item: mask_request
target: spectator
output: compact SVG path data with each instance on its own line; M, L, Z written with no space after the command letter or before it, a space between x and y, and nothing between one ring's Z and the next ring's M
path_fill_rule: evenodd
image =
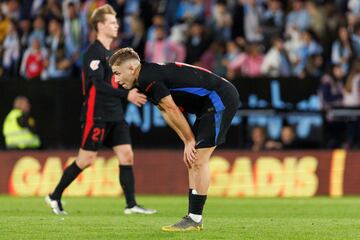
M360 60L355 61L347 78L345 85L345 90L343 94L343 105L346 107L353 107L360 108ZM346 137L344 147L348 149L354 146L355 143L359 141L360 127L360 117L358 116L348 117L346 124Z
M21 2L25 2L25 4L22 3L23 10L23 16L30 18L35 18L35 17L40 15L44 4L45 0L34 0L28 1L26 0Z
M231 36L231 16L227 9L225 2L218 1L215 5L214 9L213 16L210 22L210 27L214 36L215 39L221 41L226 41L230 40Z
M276 77L280 76L285 77L289 77L292 73L291 64L288 56L284 48L284 43L282 39L276 36L273 40L273 44L272 48L268 51L264 58L264 60L261 66L261 70L262 74L269 76Z
M271 140L266 143L266 148L270 150L291 150L298 149L302 148L302 145L298 139L297 139L295 131L293 127L289 125L286 125L282 127L281 133L281 137L280 141L275 141Z
M181 1L182 0L170 0L172 1L167 1L167 3L165 9L165 14L166 22L170 25L168 26L173 26L176 22L177 18L176 14L173 13L176 13L178 8Z
M32 40L31 46L25 51L22 61L20 70L20 74L25 78L29 80L32 79L39 79L45 71L44 70L46 66L46 61L47 53L45 48L41 46L41 42L38 38L34 37Z
M251 150L252 151L257 152L261 151L266 150L266 147L265 147L267 139L266 133L264 128L259 126L256 126L252 128L251 133L251 139L249 143L248 144L247 149Z
M340 65L333 65L329 73L324 75L321 79L320 87L319 92L320 96L320 100L322 107L327 113L331 108L343 106L343 94L344 90L343 83L344 74ZM344 141L344 132L346 131L346 127L343 119L340 119L327 114L325 118L324 127L325 133L326 145L330 148L336 148L341 147Z
M346 81L345 85L343 101L343 105L347 107L360 107L360 60L358 59L359 60L355 61L349 74Z
M4 40L7 34L8 28L9 24L10 26L10 22L9 18L6 17L2 12L0 8L0 44L3 43Z
M301 47L303 43L302 44L301 34L296 28L292 28L286 35L285 38L285 42L284 46L286 51L287 51L292 67L294 67L298 60L298 52Z
M356 58L360 58L360 21L359 24L356 25L354 29L354 32L351 37L352 41L353 49L354 49L354 53L356 56Z
M203 0L182 0L179 5L176 13L177 19L178 20L182 20L188 22L190 22L194 20L201 19L203 18L205 9L204 8Z
M224 65L222 63L224 52L224 46L223 42L217 41L213 41L215 42L212 42L208 50L206 50L200 59L200 66L205 68L215 73L220 76L224 76L226 73L226 69Z
M349 0L348 3L348 8L352 13L358 15L356 16L360 17L360 1L358 0Z
M222 62L222 64L225 68L225 77L226 75L229 80L232 80L234 73L232 72L229 74L227 73L229 68L229 65L238 58L241 56L239 55L244 55L243 51L242 53L240 49L240 48L237 43L233 42L235 41L230 41L226 43L226 52L223 57ZM233 76L230 76L231 75Z
M6 77L12 77L17 76L19 58L20 56L20 46L19 39L16 28L15 22L11 21L8 27L8 32L6 37L2 46L4 49L3 60L3 64L4 72Z
M292 126L286 125L288 126L284 126L281 131L281 149L285 150L289 150L302 148L301 144L297 138L294 128Z
M19 5L20 9L20 20L23 19L31 19L32 17L31 13L31 9L33 4L33 1L23 1L21 0L21 4Z
M301 36L301 44L299 48L296 53L295 66L294 71L296 75L300 77L304 77L306 72L305 69L307 62L312 56L320 55L322 52L322 48L319 43L315 40L312 32L308 31L304 31Z
M34 38L38 39L39 42L40 40L40 45L43 46L44 46L45 42L45 26L44 19L40 16L39 16L35 18L33 24L33 30L31 34L30 33L29 41L29 45L32 43Z
M167 29L167 24L164 16L165 15L157 13L159 14L155 14L152 19L152 25L148 28L147 33L147 40L154 40L155 38L155 31L158 25L159 26L164 26L166 31L168 28Z
M65 1L61 1L61 5L63 17L65 20L65 18L69 18L71 13L68 12L73 10L68 6L70 5L74 6L75 9L80 9L80 0L63 0ZM85 1L84 5L90 6L94 6L96 0L88 0L90 1ZM95 10L91 7L87 9L90 11Z
M176 24L178 25L174 25L171 29L171 33L169 39L168 38L171 47L176 55L172 58L179 62L184 62L186 57L186 49L184 44L186 40L186 34L187 26L184 24Z
M155 31L155 39L153 40L149 40L146 42L145 51L145 58L147 61L154 62L167 62L180 61L184 60L184 52L181 52L181 50L176 43L167 38L165 30L166 29L162 26L158 26Z
M199 21L194 21L190 26L189 32L189 36L186 45L186 63L193 64L197 64L200 58L207 48L209 44L207 37L206 37L204 28L203 24Z
M281 36L284 26L284 13L282 9L282 5L281 1L277 0L269 0L268 3L268 7L266 11L264 13L261 18L261 22L264 39L264 44L266 48L267 50L271 44L271 40L272 36Z
M62 19L63 16L61 11L61 7L57 0L46 0L46 2L44 6L41 10L42 14L47 22L55 18L58 19Z
M252 42L259 42L263 40L262 30L260 26L260 20L261 22L260 16L260 12L256 4L256 0L248 0L246 4L244 6L244 27L245 37L247 41Z
M321 54L320 53L317 53L310 55L307 61L306 62L304 72L304 76L315 78L321 77L323 74L323 58Z
M304 2L301 0L294 0L292 3L292 11L287 15L286 22L286 33L288 33L292 29L296 29L300 31L303 31L309 28L310 24L310 17L308 12L305 8L304 6Z
M344 12L340 11L339 10L340 7L334 6L336 5L330 3L326 3L325 5L324 3L324 10L326 19L325 24L326 34L326 38L325 38L327 46L331 45L332 41L337 37L337 31L340 25L345 25L345 19Z
M71 56L65 55L67 54L66 50L66 46L65 37L62 31L61 24L58 19L52 19L49 23L48 29L49 35L46 40L46 45L48 53L48 63L46 69L46 73L45 78L60 78L65 77L70 75L72 62L71 60Z
M309 23L309 29L310 29L316 34L317 38L321 40L321 43L323 39L324 41L325 33L325 18L323 10L314 2L312 1L307 1L306 4L306 9L308 13L310 18Z
M232 29L231 27L232 38L233 40L239 37L243 37L242 38L245 36L244 31L244 9L243 0L237 0L232 12Z
M13 108L6 117L4 122L3 129L3 134L5 138L6 146L7 149L21 149L19 150L28 149L33 149L40 148L41 143L39 138L35 131L36 126L34 118L30 114L31 106L29 101L26 97L22 96L15 97Z
M342 106L343 96L343 86L342 81L344 77L344 73L340 65L333 65L329 73L324 75L321 79L320 87L319 91L321 104L323 110L328 110L333 107L340 106Z
M338 30L338 36L337 38L332 45L331 58L332 63L334 64L338 64L341 66L344 73L347 74L349 70L350 62L351 59L353 55L353 49L350 37L348 32L345 26L340 26Z
M166 62L167 58L166 53L168 53L168 41L166 41L167 36L165 31L164 26L157 26L155 29L154 35L154 39L152 40L148 40L146 41L145 50L145 60L153 62Z
M236 75L234 74L239 74L243 76L252 77L257 77L261 75L261 66L264 58L262 53L261 53L259 45L254 43L249 43L245 54L241 54L228 65L228 78L231 79Z
M81 23L79 14L80 10L77 4L71 1L66 5L67 9L67 13L64 18L64 34L65 36L67 56L71 56L71 60L75 65L77 71L81 67L80 52L84 43L88 39L84 39L81 32Z
M65 34L65 42L66 56L76 71L81 64L80 57L89 42L91 33L88 23L88 18L94 8L108 2L115 7L122 25L122 42L116 40L112 46L116 48L120 45L133 47L142 55L145 43L143 35L154 41L155 30L159 25L164 26L166 34L176 19L186 23L174 26L188 26L188 33L179 34L182 30L170 35L169 41L174 46L173 53L166 53L170 59L181 59L186 56L185 61L191 64L214 65L212 68L219 73L224 72L222 65L234 61L226 58L220 66L214 56L220 57L222 50L218 43L210 44L215 41L225 42L234 41L241 48L245 39L255 40L263 50L272 56L273 51L267 51L271 46L270 39L274 36L284 37L285 43L285 51L297 76L321 76L324 68L329 62L322 60L330 58L332 63L341 64L346 73L351 61L360 55L360 39L358 30L359 18L357 1L349 0L343 3L326 1L313 1L295 0L291 1L269 0L233 0L229 1L199 0L151 1L135 0L131 1L119 0L35 0L29 1L9 0L1 3L1 8L6 14L0 14L0 43L5 37L10 17L21 20L16 23L19 29L20 53L20 59L34 37L41 38L42 46L50 34L44 27L54 18L61 21ZM348 31L352 53L350 59L348 54L349 44L347 40L345 45L340 38L334 43L333 39L335 30L341 22ZM314 44L307 45L304 41L304 31L308 32L307 28L313 31L311 39ZM169 9L176 9L178 14L168 17ZM269 56L263 64L278 62L278 60L271 61ZM310 50L316 45L321 46L314 53ZM182 44L186 44L186 54L182 53ZM72 76L78 76L80 72L72 71ZM273 72L263 72L275 76ZM288 72L279 75L288 76ZM290 7L291 12L284 12ZM144 20L153 18L152 22ZM30 24L34 25L32 33ZM349 59L344 64L344 58ZM34 19L30 21L32 15Z
M131 34L130 31L131 31L130 27L131 17L134 15L140 15L140 7L142 0L137 0L127 1L125 0L123 12L122 31L127 35ZM145 2L144 0L143 2Z
M282 5L281 1L277 0L268 0L268 5L267 9L262 16L262 20L263 24L267 25L268 27L273 28L277 30L282 30L282 29L284 26L284 13L282 9Z
M130 47L134 49L139 55L140 59L144 59L145 46L146 40L144 25L140 17L133 15L135 16L132 16L130 25L132 34L129 36L124 37L124 38L121 43L122 47Z
M16 21L18 21L20 18L20 9L19 0L8 0L4 2L1 7L2 12L10 19Z
M30 41L31 27L31 23L30 19L25 19L27 18L20 20L19 27L19 36L21 52L21 55L23 55L24 51L28 48Z

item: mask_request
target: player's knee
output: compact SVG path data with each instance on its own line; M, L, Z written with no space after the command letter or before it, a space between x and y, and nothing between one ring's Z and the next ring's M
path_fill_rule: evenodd
M76 160L76 164L77 164L79 168L84 169L92 165L94 162L96 158L96 156L86 156L88 157L79 158Z
M199 169L203 167L207 167L206 166L208 162L206 159L197 159L194 163L192 167L195 171L196 170Z
M134 159L134 154L132 150L126 150L128 151L124 151L119 158L120 165L133 165Z
M202 166L203 164L200 162L195 161L197 162L193 163L194 164L190 167L195 171L199 170Z

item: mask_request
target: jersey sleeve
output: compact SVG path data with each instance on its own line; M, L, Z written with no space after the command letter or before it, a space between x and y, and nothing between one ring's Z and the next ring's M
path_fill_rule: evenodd
M84 65L85 70L88 74L87 75L89 79L93 84L98 92L117 97L127 98L129 91L125 89L120 89L122 88L116 89L111 86L113 85L111 85L104 80L105 74L105 67L107 63L106 59L103 58L100 54L92 53L87 56Z
M143 82L143 89L145 89L144 93L153 104L158 105L161 99L171 94L169 90L162 81L156 80L152 80L154 81L147 81Z

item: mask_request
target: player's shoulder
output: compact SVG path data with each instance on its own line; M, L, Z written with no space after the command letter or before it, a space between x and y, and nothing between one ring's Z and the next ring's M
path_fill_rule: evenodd
M147 70L149 72L153 72L163 74L165 70L165 72L174 68L175 65L176 67L175 63L171 62L161 63L150 62L146 62L142 61L141 63L143 68Z
M101 44L97 41L96 41L92 43L91 43L88 48L85 52L84 57L87 59L92 59L96 58L100 60L102 60L102 58L105 58L105 52Z
M162 77L167 74L166 73L168 68L167 65L167 63L160 63L148 62L142 61L141 64L142 71L141 72L151 78L155 77L158 78Z

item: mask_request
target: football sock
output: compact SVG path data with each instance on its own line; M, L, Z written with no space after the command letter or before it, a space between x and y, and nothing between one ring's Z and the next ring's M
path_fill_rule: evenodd
M189 189L188 196L188 215L190 213L190 209L191 201L192 197L191 199L192 191L194 189Z
M200 223L202 219L202 215L199 215L190 213L189 216L191 219L197 223Z
M207 195L198 195L195 189L192 192L191 196L190 205L190 212L189 216L196 222L200 222L202 220L202 216L203 208L205 204L207 197Z
M135 182L134 178L133 169L131 165L121 165L119 167L120 169L119 174L120 174L119 178L121 187L122 187L126 200L127 207L130 208L134 207L137 204L135 200Z
M56 187L54 191L50 196L51 199L56 200L60 200L63 192L73 181L82 171L82 169L80 169L77 165L75 160L74 162L65 169L61 178L60 181Z

